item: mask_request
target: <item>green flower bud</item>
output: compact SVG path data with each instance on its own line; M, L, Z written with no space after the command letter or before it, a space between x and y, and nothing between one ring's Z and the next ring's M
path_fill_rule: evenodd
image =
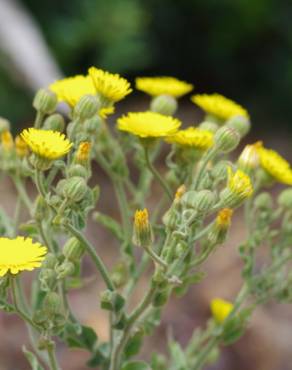
M147 209L143 209L145 210L138 210L135 212L134 223L133 238L133 242L136 246L143 247L149 247L152 245L153 241L153 235L152 228L149 222L148 213Z
M204 213L211 209L215 202L216 198L213 192L209 190L204 190L198 191L190 190L192 191L188 191L182 196L181 201L184 207L187 208L191 208L199 212L200 213Z
M33 102L33 106L36 110L41 112L45 114L50 114L54 112L57 106L58 101L57 98L56 94L49 90L43 89L39 89L41 90L38 90L34 98Z
M57 293L53 292L49 292L44 299L43 306L44 312L49 315L53 315L58 314L62 311L62 300L60 296Z
M270 194L266 192L263 192L255 197L254 202L254 207L257 209L263 209L261 210L272 209L273 207L273 200ZM279 202L279 197L278 200Z
M278 204L283 207L288 209L292 209L292 188L288 188L281 192L279 196L278 197Z
M58 261L57 257L52 253L48 253L45 258L45 259L42 264L42 268L45 269L54 269Z
M86 194L88 190L87 184L86 183L84 179L78 176L75 176L65 180L66 182L63 187L62 192L64 197L74 202L78 202L82 200Z
M63 116L57 113L55 113L46 118L43 125L43 129L47 130L51 130L56 131L63 132L65 127L65 122Z
M82 120L88 119L96 115L100 107L100 102L97 96L89 95L83 95L76 105L74 109L73 116L78 118Z
M162 220L165 226L171 230L175 230L177 226L178 218L177 214L173 206L169 210L168 209L164 215L163 214Z
M154 97L151 102L150 106L150 110L164 115L169 115L169 116L173 115L176 111L178 105L176 100L174 97L167 95L159 95L161 96Z
M247 117L239 116L235 116L233 117L232 117L227 121L225 126L236 130L242 139L249 131L251 126L250 121Z
M46 291L51 291L54 287L56 283L56 274L54 269L48 268L43 268L40 272L39 276L39 280L41 285L41 290Z
M41 171L45 171L49 169L52 165L53 161L49 159L42 157L38 156L33 153L32 154L29 158L29 161L33 167Z
M258 144L255 144L251 145L246 145L239 157L238 162L238 167L248 174L249 174L259 166L260 162L260 158L258 152Z
M34 216L35 220L40 221L41 221L47 217L48 215L48 207L46 202L42 196L38 196L36 202L36 204L34 212Z
M2 117L0 117L0 134L4 133L2 132L10 131L10 122L6 119Z
M154 295L152 305L155 307L160 307L166 304L168 300L169 296L169 291L170 290L166 289L162 291L159 291Z
M66 242L63 248L63 253L67 260L68 260L72 262L78 262L82 256L84 252L84 248L79 241L79 240L74 237L72 237Z
M57 280L58 279L63 279L74 274L75 270L75 266L72 262L68 261L65 260L62 264L56 267Z
M88 176L88 169L85 167L79 164L73 164L68 168L67 173L68 177L78 177L87 178Z
M89 119L87 119L84 123L84 129L87 133L92 134L96 134L99 130L100 129L102 124L102 119L97 115L95 115Z
M125 304L125 300L119 293L109 290L107 290L101 293L101 308L107 310L117 312L121 311Z
M224 153L226 153L230 152L236 148L239 143L240 139L240 137L236 130L234 129L223 126L223 127L219 128L215 134L214 137L215 145L217 149Z
M217 123L210 121L203 121L199 126L200 128L211 132L214 133L218 130L219 127Z

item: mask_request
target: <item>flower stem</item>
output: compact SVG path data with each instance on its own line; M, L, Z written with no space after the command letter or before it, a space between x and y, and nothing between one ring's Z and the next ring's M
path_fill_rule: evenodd
M55 353L54 345L49 345L48 347L47 345L47 350L49 362L50 368L52 370L60 370L60 368L57 361Z
M202 179L203 174L205 169L208 164L209 161L215 156L217 152L217 148L216 147L212 147L209 151L206 152L201 161L199 165L199 168L193 183L191 187L191 190L197 190L199 186Z
M32 214L32 203L20 178L16 175L15 175L11 177L16 188L20 198L23 203L26 207L30 214L31 216Z
M143 145L146 163L149 169L153 175L160 184L161 186L164 190L168 197L172 202L173 198L172 192L168 185L163 179L160 175L158 171L156 170L152 164L150 159L149 156L148 146L147 145Z
M41 128L42 123L44 118L44 114L40 111L38 109L36 116L34 125L37 129Z

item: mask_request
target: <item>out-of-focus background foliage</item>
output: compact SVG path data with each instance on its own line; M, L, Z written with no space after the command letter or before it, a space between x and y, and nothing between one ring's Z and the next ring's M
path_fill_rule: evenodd
M289 129L292 115L292 34L291 20L292 12L292 2L272 0L149 0L18 0L32 16L42 32L52 54L64 75L68 75L86 72L87 67L94 65L116 72L124 73L130 79L137 75L151 74L172 75L191 81L196 85L197 91L220 92L237 100L248 107L253 120L272 129L276 121L278 128ZM0 113L18 121L31 115L29 103L32 92L26 90L21 81L8 77L6 65L9 61L2 57L0 64ZM9 26L17 27L16 23Z

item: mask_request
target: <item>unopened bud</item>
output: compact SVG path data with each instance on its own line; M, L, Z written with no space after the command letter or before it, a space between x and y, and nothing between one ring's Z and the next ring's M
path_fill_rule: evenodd
M110 290L107 290L101 293L101 307L106 310L117 312L118 312L124 307L125 303L125 299L118 293Z
M45 114L50 114L54 112L58 103L56 94L49 90L43 89L39 89L41 90L38 90L34 98L33 102L33 106L36 110L41 112Z
M234 129L223 126L223 127L219 128L215 134L214 137L215 145L217 149L224 153L226 153L230 152L236 148L239 143L240 139L240 137L236 130Z
M96 115L100 107L100 103L98 98L96 97L98 96L89 95L85 95L81 97L81 98L74 108L74 117L76 117L82 120L88 119Z
M226 122L225 126L236 130L242 139L249 131L251 126L250 121L248 117L240 116L233 116Z
M25 141L18 135L15 139L15 144L16 152L18 156L18 157L22 158L26 157L29 153L29 149Z
M246 172L247 173L249 173L258 167L260 163L260 158L258 152L258 144L256 143L257 144L249 145L245 146L240 156L239 155L238 164L239 168Z
M288 188L288 189L283 190L278 197L278 203L280 206L291 210L292 208L292 188Z
M60 296L56 293L54 292L50 292L45 296L43 304L44 311L48 314L51 315L59 314L61 312L62 308L62 300Z
M72 262L78 262L82 256L84 252L84 248L79 241L79 240L74 237L72 237L66 242L63 248L63 253L67 260L71 261Z
M78 202L82 200L86 194L88 190L87 184L83 178L77 176L64 180L66 181L64 185L62 190L63 196L69 200L74 202Z
M1 133L1 141L2 147L4 150L4 151L8 152L12 150L14 146L13 138L9 130L6 130Z
M58 261L57 257L52 253L48 253L45 258L45 259L42 264L42 269L54 269Z
M43 125L43 129L47 130L51 130L56 131L63 132L65 127L65 122L63 116L57 113L55 113L46 118Z
M199 129L200 128L204 130L211 131L209 132L215 133L218 129L219 127L217 123L210 121L204 121L199 125Z
M176 192L175 195L175 200L180 200L183 195L184 195L186 191L186 187L184 184L180 186L179 187Z
M91 143L86 141L85 142L81 142L79 145L75 158L76 163L82 164L86 164L89 160L90 156Z
M182 196L182 197L181 201L184 207L187 208L191 208L199 212L200 213L204 213L209 210L211 209L215 202L215 196L212 191L206 190L196 191L192 190L187 192Z
M218 245L224 243L227 237L228 231L230 227L231 223L231 219L233 212L234 211L230 208L224 208L218 212L214 225L212 225L211 229L207 236L207 241L209 245L213 246Z
M172 116L176 111L178 106L177 101L174 97L167 95L160 95L158 96L153 98L151 102L150 107L151 111L166 115Z
M73 164L68 168L67 173L68 177L78 177L87 178L88 174L88 170L83 166L80 164Z
M147 209L143 209L145 210L138 210L135 212L134 221L133 239L133 243L137 246L142 247L150 247L153 242L153 235L152 228L149 222L148 212Z
M57 279L63 279L65 278L73 275L75 271L75 266L72 262L68 261L65 260L62 264L56 267L56 268Z
M0 134L4 131L9 131L10 129L10 122L6 119L2 117L0 117Z

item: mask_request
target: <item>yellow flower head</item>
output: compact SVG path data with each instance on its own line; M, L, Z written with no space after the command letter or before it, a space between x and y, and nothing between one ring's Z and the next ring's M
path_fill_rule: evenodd
M4 150L8 152L12 150L14 146L13 138L9 130L6 130L1 133L1 143Z
M143 138L147 138L148 137L153 138L170 136L176 133L181 124L179 120L170 116L166 116L155 112L147 111L148 112L130 113L125 115L118 119L118 129L122 131L126 131Z
M260 160L258 150L262 145L261 142L258 142L252 145L246 145L239 157L238 161L238 165L244 170L245 170L249 171L254 169L259 166Z
M113 102L117 102L123 99L127 95L131 93L132 91L130 84L126 79L121 77L117 74L112 74L108 72L101 69L98 69L94 67L90 67L88 71L89 75L91 78L95 88L95 91L107 100Z
M228 167L228 187L231 192L237 195L239 199L244 199L252 195L253 193L253 188L251 180L249 176L242 171L238 169L234 174L233 172L231 168L232 167Z
M149 217L147 209L142 210L136 210L134 218L133 242L136 245L140 247L148 247L152 244L153 240L153 235L151 226L149 222Z
M263 169L271 176L276 180L280 182L288 185L292 185L292 170L289 162L284 159L280 154L273 150L264 148L263 146L259 146L258 151L260 158L260 163Z
M181 197L185 194L186 190L186 186L184 184L180 186L179 187L176 192L175 195L175 199L177 200L181 199Z
M17 135L15 139L15 146L17 155L21 158L22 158L28 155L29 151L28 145L26 143L21 137L20 135Z
M233 212L234 211L230 208L224 208L218 212L218 214L216 218L216 225L224 229L229 227L231 223L231 219Z
M233 305L232 303L225 300L218 298L216 298L212 300L210 306L213 317L218 323L223 323L225 319L229 316L232 311L234 306Z
M91 147L91 143L89 142L81 142L79 145L76 155L76 158L77 162L84 162L88 160L89 158L90 151Z
M50 160L54 160L59 158L63 156L69 152L73 144L65 137L65 135L59 132L50 130L44 130L32 128L22 130L21 137L29 147L33 153L40 157Z
M241 106L235 102L219 94L198 94L191 97L192 102L196 104L203 109L206 113L214 116L224 121L235 116L249 117L248 112Z
M33 243L32 239L22 237L18 237L14 239L10 239L5 237L0 237L0 277L4 276L7 273L16 274L21 271L26 270L30 271L36 268L41 266L41 263L44 259L47 252L47 248L43 246L39 243Z
M152 96L169 95L175 98L178 98L188 93L193 90L193 85L177 79L172 77L140 77L136 79L136 89L144 92Z
M76 76L63 79L56 81L49 86L50 90L54 92L57 96L59 101L65 101L69 106L74 107L78 102L82 96L87 95L95 95L96 93L92 80L90 76L76 75Z
M106 107L102 107L99 111L99 116L104 119L108 118L107 117L115 112L115 110L114 106L110 106Z
M149 223L149 218L148 211L146 208L143 210L136 210L134 218L134 223L136 228L142 229L146 229L148 227Z
M213 136L215 135L210 131L193 127L186 128L188 129L178 131L176 134L168 138L167 139L168 142L174 143L183 146L191 147L203 150L209 149L214 143Z

